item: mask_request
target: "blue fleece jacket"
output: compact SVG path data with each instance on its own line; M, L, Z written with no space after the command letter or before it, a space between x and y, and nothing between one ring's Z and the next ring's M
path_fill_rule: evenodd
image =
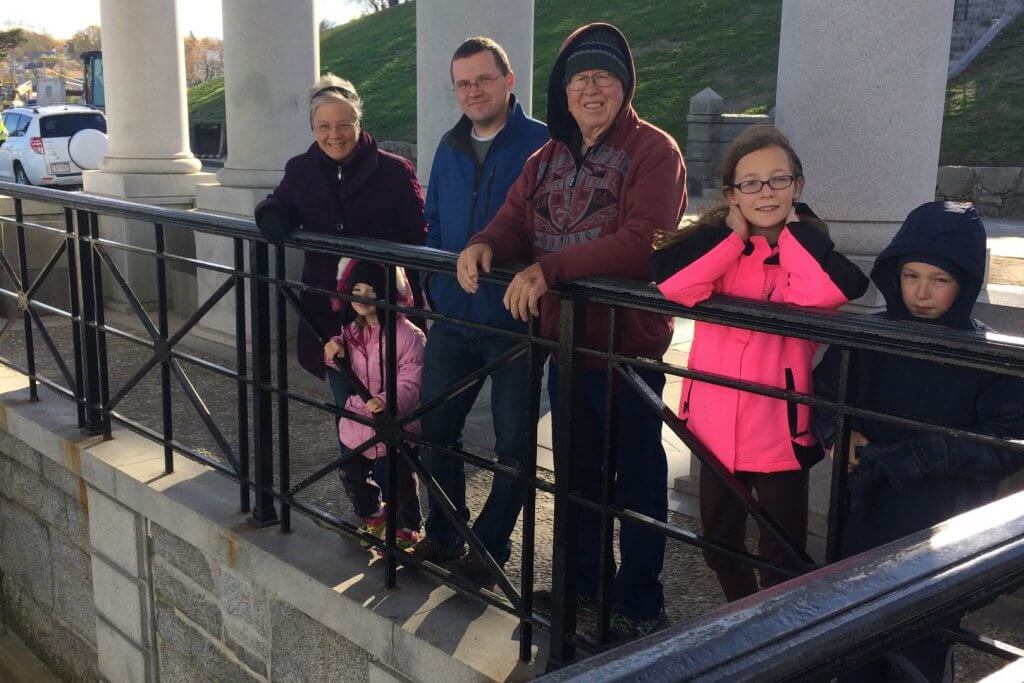
M478 164L470 140L472 122L465 116L442 137L435 154L430 175L425 210L428 225L427 246L457 253L463 249L471 237L487 225L505 201L508 190L519 176L528 158L548 140L547 126L526 115L513 95L510 100L510 114L505 126L493 140L482 165ZM461 289L454 277L433 274L425 276L425 286L432 308L437 312L508 330L524 330L523 324L514 320L502 305L504 287L484 283L476 295L469 295ZM449 326L467 334L480 334L470 328Z

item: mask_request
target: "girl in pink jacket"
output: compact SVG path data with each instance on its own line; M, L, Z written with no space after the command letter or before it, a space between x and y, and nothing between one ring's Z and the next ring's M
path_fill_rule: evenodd
M717 293L736 297L832 309L864 294L869 280L857 267L835 250L824 226L805 205L796 203L804 186L801 163L785 135L767 123L747 129L727 150L722 169L722 187L727 206L703 213L695 223L678 231L661 234L651 259L651 270L665 299L691 307ZM689 428L756 499L800 549L806 544L808 469L822 458L823 452L810 430L811 416L808 406L685 378L679 415ZM811 392L811 366L816 344L803 340L697 321L688 363L690 369L802 392ZM710 471L700 473L700 506L704 536L720 544L743 549L747 512ZM704 551L706 562L717 574L727 600L732 601L759 590L753 569L712 551ZM767 529L760 529L759 555L781 565L791 562L784 548ZM762 588L781 582L786 577L776 572L760 570Z
M392 497L381 485L387 482L385 464L386 445L379 443L349 457L341 467L340 475L344 489L356 512L364 521L360 529L380 538L384 537L386 504L396 505L396 538L399 546L407 550L417 543L422 520L415 476L402 457L398 461L397 489ZM384 412L386 407L385 338L376 306L353 301L354 320L343 327L340 335L334 337L323 347L326 365L337 368L337 363L346 358L353 372L373 396L366 402L353 392L343 408L367 419ZM397 408L399 417L415 409L419 403L425 334L402 315L396 320L397 374ZM342 258L338 270L338 291L373 299L385 293L385 271L377 264ZM343 417L339 421L339 438L344 449L355 449L375 435L374 427ZM396 272L398 304L412 306L412 296L403 270L399 267ZM406 427L407 431L419 433L418 421ZM337 310L341 310L345 302L335 300Z

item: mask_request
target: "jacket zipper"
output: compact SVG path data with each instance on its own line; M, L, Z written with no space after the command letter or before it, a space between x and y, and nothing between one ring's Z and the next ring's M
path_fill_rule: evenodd
M561 235L565 236L568 224L571 219L571 208L575 193L575 187L582 171L588 159L592 153L600 144L599 142L589 148L576 168L573 176L568 185L570 192L569 200L566 211L566 219L564 223L561 227Z
M485 198L484 210L484 214L485 219L489 212L490 202L494 179L496 172L496 166L493 167L489 176Z

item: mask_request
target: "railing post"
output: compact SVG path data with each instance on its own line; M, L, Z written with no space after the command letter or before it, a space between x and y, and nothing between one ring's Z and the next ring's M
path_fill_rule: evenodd
M75 227L77 239L79 309L81 313L82 343L82 394L85 401L84 420L80 430L85 434L94 435L103 433L104 429L102 413L100 406L100 383L95 282L99 263L95 260L91 240L91 225L89 213L79 209L76 213Z
M77 259L77 243L75 230L74 211L70 208L64 207L66 243L65 254L68 266L68 281L69 307L72 319L72 333L73 355L75 367L75 393L77 417L77 424L80 429L85 426L85 414L83 372L84 359L82 347L82 339L84 328L79 301L79 273Z
M826 545L826 563L831 563L840 559L842 547L842 537L846 506L846 483L849 458L849 446L851 438L851 419L845 414L837 412L836 423L837 427L833 441L833 454ZM837 399L841 406L846 407L849 403L852 392L850 381L852 374L853 355L850 349L845 348L841 350L838 384Z
M164 226L156 222L154 226L158 305L158 329L161 338L166 342L169 334L165 240ZM165 473L170 474L174 471L173 452L171 445L173 437L173 417L170 375L170 349L160 363L160 379L165 466Z
M27 248L23 223L24 219L22 202L20 198L15 198L15 216L17 224L16 230L19 261L19 276L21 281L19 299L19 305L23 311L23 316L26 360L29 377L30 400L39 401L37 386L32 325L32 318L29 310L30 302L27 295L30 285L27 258Z
M578 560L576 553L579 535L580 510L578 505L570 504L569 495L580 492L579 464L574 456L578 445L577 429L574 421L579 415L577 405L581 397L581 368L574 354L576 346L583 336L585 313L585 305L580 299L566 297L561 300L560 320L561 324L557 363L558 377L556 410L553 415L554 426L553 456L555 472L554 530L552 568L552 606L550 648L547 670L557 669L574 661L576 648L577 588L576 576Z
M290 455L289 404L288 398L284 393L288 388L288 355L287 307L284 282L287 278L285 248L277 244L275 251L277 341L277 383L280 391L277 402L279 489L285 493L290 487ZM282 533L291 533L290 513L292 508L283 498L280 505L280 528Z
M276 524L278 519L270 488L273 484L273 435L272 396L267 386L271 381L271 355L269 305L269 261L267 244L252 240L250 252L251 277L250 281L252 370L253 480L255 492L255 499L248 522L260 528Z

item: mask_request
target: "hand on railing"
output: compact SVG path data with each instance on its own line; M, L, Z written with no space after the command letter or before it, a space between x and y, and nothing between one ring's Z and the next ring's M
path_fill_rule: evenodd
M479 287L478 270L482 269L485 273L490 273L493 252L490 246L485 244L474 244L463 250L459 255L456 268L458 283L468 293L476 293Z
M297 226L293 218L286 209L278 206L268 205L261 209L256 216L257 226L266 239L273 244L279 245L290 236Z

